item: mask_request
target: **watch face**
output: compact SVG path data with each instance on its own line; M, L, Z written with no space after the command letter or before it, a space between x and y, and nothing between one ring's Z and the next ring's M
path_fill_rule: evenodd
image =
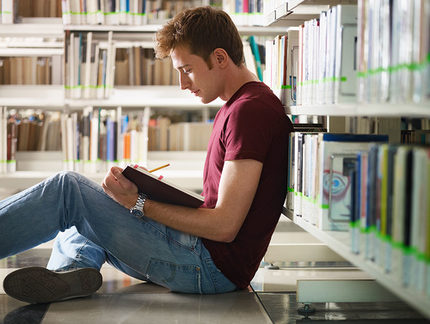
M142 211L137 209L133 209L132 212L133 215L139 218L143 217L143 213Z

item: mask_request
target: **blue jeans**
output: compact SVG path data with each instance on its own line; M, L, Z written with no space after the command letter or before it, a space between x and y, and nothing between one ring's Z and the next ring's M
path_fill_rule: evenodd
M55 238L61 232L55 243L48 266L52 270L65 270L75 268L90 267L99 269L105 261L127 274L138 279L149 281L179 292L207 294L234 291L237 287L226 278L214 264L209 253L202 243L200 238L173 229L146 218L138 219L125 208L110 198L101 187L90 180L74 172L63 172L0 202L0 259L13 255Z

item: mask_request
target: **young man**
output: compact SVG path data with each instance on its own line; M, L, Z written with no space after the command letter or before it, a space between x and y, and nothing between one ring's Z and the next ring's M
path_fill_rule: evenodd
M53 238L62 230L56 241L48 266L52 271L38 267L20 269L8 275L4 281L5 291L14 298L33 303L49 302L92 294L99 288L102 280L98 271L105 261L133 277L153 282L178 292L197 293L220 293L248 287L266 250L279 217L286 192L286 175L288 135L292 128L280 102L266 85L259 81L245 66L241 39L233 23L226 13L208 7L186 10L175 17L157 33L156 55L160 58L170 57L179 74L181 89L191 91L206 104L219 97L226 101L216 116L205 162L203 193L205 201L201 208L196 209L160 203L137 191L136 186L121 174L122 169L114 167L108 172L101 187L73 172L61 173L0 203L0 259L12 255Z

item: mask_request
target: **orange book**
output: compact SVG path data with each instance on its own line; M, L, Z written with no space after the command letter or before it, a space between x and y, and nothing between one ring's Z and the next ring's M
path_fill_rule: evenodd
M130 154L130 133L125 133L124 136L124 146L123 157L125 160L129 160L131 155Z

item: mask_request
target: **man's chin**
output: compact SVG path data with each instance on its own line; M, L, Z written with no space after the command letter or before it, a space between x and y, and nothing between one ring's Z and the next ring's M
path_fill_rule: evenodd
M201 97L200 99L203 104L206 104L210 103L216 99L217 98L207 98Z

